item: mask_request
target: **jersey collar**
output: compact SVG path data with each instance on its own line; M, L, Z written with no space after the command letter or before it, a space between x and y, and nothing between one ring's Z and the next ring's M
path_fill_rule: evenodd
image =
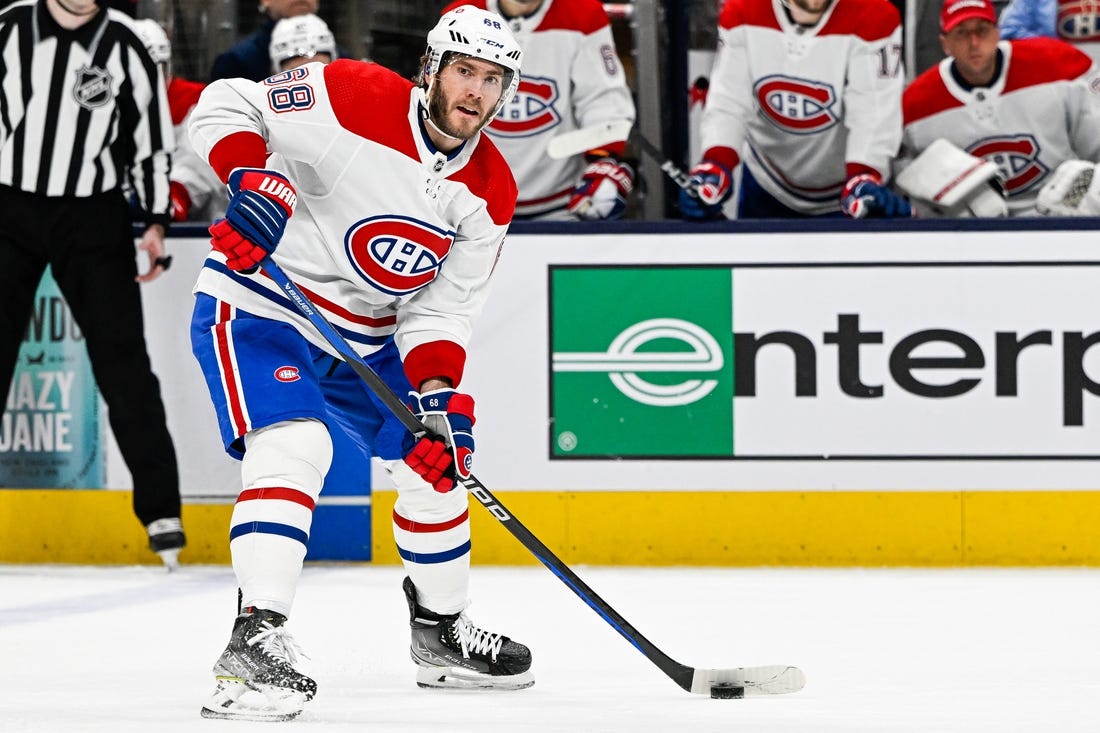
M107 20L107 10L102 7L93 15L89 16L87 21L76 29L68 30L60 26L50 13L46 5L46 0L40 0L36 3L35 20L35 31L36 41L51 37L55 37L62 41L73 41L90 50L96 43Z

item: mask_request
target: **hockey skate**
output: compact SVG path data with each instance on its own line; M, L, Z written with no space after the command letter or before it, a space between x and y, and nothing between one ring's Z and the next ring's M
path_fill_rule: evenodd
M148 524L146 528L149 539L149 546L152 551L158 554L169 571L176 570L179 566L178 557L181 549L185 546L186 540L180 519L176 517L158 519Z
M527 688L535 683L530 669L532 658L529 649L505 636L488 632L475 626L463 613L441 616L418 605L416 590L410 578L406 577L403 584L410 611L411 641L411 657L418 667L417 685L426 688L473 689L494 689L511 690Z
M295 718L316 692L316 683L293 667L302 653L284 626L287 617L272 611L248 607L236 619L229 644L213 668L218 685L201 711L201 717L259 721L283 721Z

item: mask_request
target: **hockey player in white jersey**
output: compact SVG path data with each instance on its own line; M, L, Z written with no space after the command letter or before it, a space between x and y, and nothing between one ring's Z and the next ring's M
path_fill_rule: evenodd
M225 218L211 227L213 249L197 281L191 345L205 373L226 450L242 461L242 489L234 510L229 540L242 603L228 645L214 668L218 688L202 710L203 716L271 720L293 718L316 692L316 683L297 666L298 650L286 626L306 550L312 515L332 454L331 431L342 430L383 461L399 490L392 518L395 538L407 575L402 587L410 610L411 654L422 687L517 689L533 685L528 647L477 626L466 616L471 542L467 494L454 479L469 474L473 455L474 400L459 391L470 333L484 302L518 194L506 162L481 130L513 95L519 82L521 50L500 16L463 6L443 16L429 35L424 65L416 85L375 64L348 60L305 65L257 83L237 78L211 83L194 113L191 138L232 192ZM272 251L284 271L397 394L410 394L410 407L443 441L411 436L257 265Z
M316 14L308 14L282 18L276 23L272 31L269 49L273 71L278 72L286 71L313 61L324 63L329 63L339 57L336 41L327 23Z
M1065 42L1048 38L1001 41L995 12L990 0L946 0L941 13L941 41L948 57L916 78L903 95L904 122L903 159L914 158L941 138L974 156L991 162L1000 167L1010 216L1035 215L1039 191L1057 167L1070 159L1100 160L1100 81L1088 56Z
M633 169L622 160L626 143L623 139L566 159L551 159L546 152L549 141L556 135L609 122L634 121L635 109L622 66L617 56L606 11L598 0L474 0L473 5L505 16L524 53L524 73L515 97L502 109L487 130L513 170L519 189L516 218L545 220L614 219L622 216L635 181ZM456 0L447 10L469 1Z
M737 209L738 218L829 216L911 216L909 204L886 187L891 161L897 153L901 137L901 94L903 82L900 13L886 0L727 0L719 16L719 42L701 125L702 160L691 170L694 192L680 192L680 210L687 219L716 218L732 192L733 171L740 163L742 177Z
M166 83L168 100L175 136L176 146L172 153L172 162L170 174L170 188L173 222L195 220L210 221L216 212L224 210L227 200L224 185L211 170L208 164L197 156L187 136L191 112L205 87L203 83L184 79L172 74L172 48L165 30L153 19L134 20L134 28L155 63L161 66Z

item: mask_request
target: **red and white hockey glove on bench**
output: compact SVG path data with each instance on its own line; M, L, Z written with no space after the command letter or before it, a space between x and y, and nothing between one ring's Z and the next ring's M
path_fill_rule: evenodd
M683 189L678 192L680 210L683 217L690 220L707 220L720 218L724 204L732 194L732 172L723 165L715 161L705 159L690 170L690 183L694 194Z
M273 252L283 236L288 219L292 215L297 199L296 191L285 176L277 171L247 168L237 168L232 171L227 182L230 198L225 218L214 223L209 229L212 247L226 256L228 268L239 271L254 269L265 256Z
M443 388L422 393L410 392L410 408L435 437L421 437L403 459L406 463L438 492L445 493L454 488L456 473L459 478L468 478L471 474L475 445L471 429L475 421L473 397L448 388Z
M610 157L604 157L590 163L583 172L581 180L572 193L568 206L568 212L583 220L612 220L621 218L625 210L627 199L633 189L634 175L631 167Z

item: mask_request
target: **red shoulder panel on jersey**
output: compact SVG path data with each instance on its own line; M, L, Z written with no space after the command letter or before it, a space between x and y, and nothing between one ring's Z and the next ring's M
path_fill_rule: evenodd
M537 28L538 31L555 30L570 30L579 32L585 35L589 35L610 24L608 16L601 2L597 0L554 0L547 13Z
M167 88L167 94L170 110L173 125L179 125L195 105L206 85L200 82L187 80L172 76Z
M610 21L600 0L554 0L547 13L538 26L537 31L556 30L569 30L588 35L608 25ZM482 9L488 9L486 0L457 0L448 4L440 14L444 14L462 5L470 5Z
M518 194L518 189L510 169L502 155L486 134L482 134L476 149L467 164L447 179L464 184L473 194L486 201L488 213L493 222L499 226L509 225L513 215Z
M408 120L409 98L413 84L396 73L375 63L344 59L333 62L324 67L324 76L332 110L343 128L355 134L383 145L416 160L419 156Z
M819 32L818 36L833 35L854 35L868 42L884 39L894 32L901 24L900 14L896 7L886 0L834 0L836 5L826 24Z
M938 64L920 74L904 91L902 97L903 119L903 127L919 120L964 104L947 90Z
M1091 58L1071 44L1057 39L1043 37L1010 41L1012 51L1004 91L1006 93L1027 87L1046 83L1076 79L1086 72L1092 65Z
M748 25L781 30L770 0L727 0L719 16L719 28L727 30L740 25Z

